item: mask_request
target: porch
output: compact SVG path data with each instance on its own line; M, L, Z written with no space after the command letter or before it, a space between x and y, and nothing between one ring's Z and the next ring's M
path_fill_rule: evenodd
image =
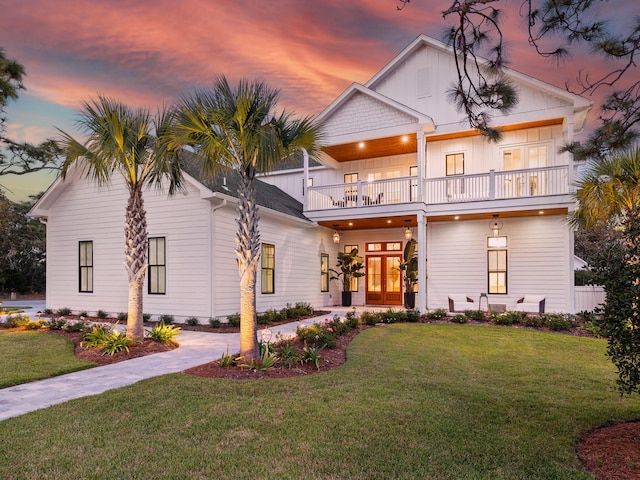
M569 194L569 167L565 165L520 170L498 171L492 170L484 174L462 175L425 179L421 184L416 176L369 181L362 181L332 185L308 187L306 211L354 208L421 202L427 204L442 204L494 200L515 199L519 198Z

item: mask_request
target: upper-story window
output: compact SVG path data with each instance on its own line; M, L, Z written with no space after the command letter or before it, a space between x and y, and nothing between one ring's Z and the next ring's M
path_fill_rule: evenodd
M453 153L451 154L446 154L446 176L457 175L464 175L464 153Z
M504 170L511 170L530 169L548 166L548 160L550 148L550 144L521 145L505 147L500 150L503 162Z

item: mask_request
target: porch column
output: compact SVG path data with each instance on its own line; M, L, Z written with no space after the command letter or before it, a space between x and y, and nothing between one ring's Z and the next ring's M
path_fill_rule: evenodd
M417 178L417 201L421 203L424 201L424 182L426 170L426 149L425 136L422 128L419 128L416 134L417 138Z
M303 171L304 169L303 178L303 197L306 197L303 203L303 210L307 210L309 207L308 193L309 173L309 158L307 150L303 148L302 150L303 154Z
M417 240L418 244L418 290L416 307L421 313L425 313L427 309L427 250L426 246L427 238L426 230L427 226L427 221L426 216L422 213L417 213L417 230L418 236Z

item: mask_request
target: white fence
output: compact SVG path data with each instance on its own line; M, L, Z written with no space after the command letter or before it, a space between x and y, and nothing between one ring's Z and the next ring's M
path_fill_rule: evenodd
M604 303L605 299L605 294L603 286L588 285L590 286L578 286L574 287L575 297L575 312L587 311L591 311L598 306Z

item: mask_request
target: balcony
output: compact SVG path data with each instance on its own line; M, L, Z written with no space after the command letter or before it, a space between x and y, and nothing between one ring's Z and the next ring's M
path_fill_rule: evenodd
M439 204L508 199L569 194L568 166L557 166L522 170L500 171L493 171L483 174L452 176L441 178L426 179L423 184L423 203L434 205ZM418 202L418 181L417 177L401 177L397 178L373 181L362 181L337 185L309 187L307 211L350 208L357 208Z

